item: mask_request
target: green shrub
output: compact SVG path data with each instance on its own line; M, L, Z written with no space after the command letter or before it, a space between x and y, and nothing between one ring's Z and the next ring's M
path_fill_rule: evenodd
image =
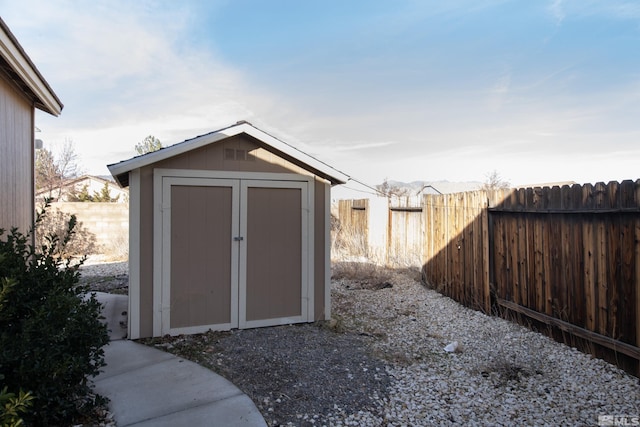
M21 417L21 413L26 413L29 407L32 405L33 397L29 392L24 393L21 389L17 397L14 393L9 393L6 386L0 392L0 426L5 427L17 427L23 425L24 421Z
M9 391L26 390L34 397L32 405L23 418L28 425L67 425L92 409L86 405L90 391L88 378L97 375L101 367L105 365L103 347L108 341L107 326L100 321L100 304L93 295L87 295L88 288L79 285L79 268L84 259L74 264L71 258L60 257L73 235L76 221L73 215L62 238L52 234L45 236L44 243L37 249L29 243L30 237L13 228L7 236L0 228L0 335L0 388L7 387Z

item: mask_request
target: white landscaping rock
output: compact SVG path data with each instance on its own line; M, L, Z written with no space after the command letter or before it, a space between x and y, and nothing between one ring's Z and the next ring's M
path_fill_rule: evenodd
M411 280L395 283L392 289L353 291L340 281L333 283L334 312L340 313L347 329L360 329L364 332L380 331L385 333L386 339L379 340L374 345L381 354L394 355L397 362L389 365L388 371L391 381L388 398L380 402L384 419L370 419L364 414L354 414L342 420L343 426L353 419L363 425L413 426L438 425L597 425L599 415L617 415L640 416L640 384L638 379L608 363L578 351L519 325L469 309ZM465 352L454 352L460 346L464 346Z

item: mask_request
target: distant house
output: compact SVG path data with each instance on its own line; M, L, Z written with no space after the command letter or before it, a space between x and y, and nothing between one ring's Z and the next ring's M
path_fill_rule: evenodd
M66 202L89 201L87 200L78 200L84 195L93 197L102 193L106 186L109 196L117 202L122 203L128 202L128 189L122 188L111 179L106 179L102 177L89 175L85 175L78 178L67 180L62 186L54 188L50 190L42 190L36 193L36 201L41 202L50 197L55 202Z
M63 105L4 22L0 17L0 228L7 230L15 226L26 232L33 222L35 209L34 145L35 135L35 108L57 117L63 109Z

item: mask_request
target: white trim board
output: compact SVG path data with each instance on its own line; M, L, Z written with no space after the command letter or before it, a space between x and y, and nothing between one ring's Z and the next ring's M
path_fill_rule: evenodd
M324 208L325 222L325 235L324 256L325 260L324 293L324 320L331 320L331 211L330 213L331 207L331 191L330 186L326 185L325 188L325 204Z
M128 336L131 340L140 338L140 231L140 201L140 169L131 172L130 181L129 222L129 270L128 325Z
M205 170L179 169L172 169L156 168L154 171L154 176L168 177L203 178L233 179L242 180L247 180L284 181L313 182L313 177L311 176L289 173L250 172L225 171Z

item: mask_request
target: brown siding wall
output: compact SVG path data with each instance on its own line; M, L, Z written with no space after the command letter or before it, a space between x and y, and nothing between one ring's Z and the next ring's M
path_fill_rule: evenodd
M244 135L239 135L216 144L212 144L154 164L156 168L203 170L276 173L293 173L309 175L305 170L261 147L249 137ZM232 150L234 154L233 158L228 158Z
M33 174L34 152L33 143L34 121L34 111L32 105L9 83L0 74L0 228L7 230L14 226L19 227L22 232L27 232L33 221L34 209L34 178Z
M325 300L324 288L325 278L325 246L326 242L325 223L325 202L326 204L325 189L329 184L321 180L316 179L314 191L314 217L315 221L314 228L314 280L315 284L314 289L314 319L319 320L324 320Z

